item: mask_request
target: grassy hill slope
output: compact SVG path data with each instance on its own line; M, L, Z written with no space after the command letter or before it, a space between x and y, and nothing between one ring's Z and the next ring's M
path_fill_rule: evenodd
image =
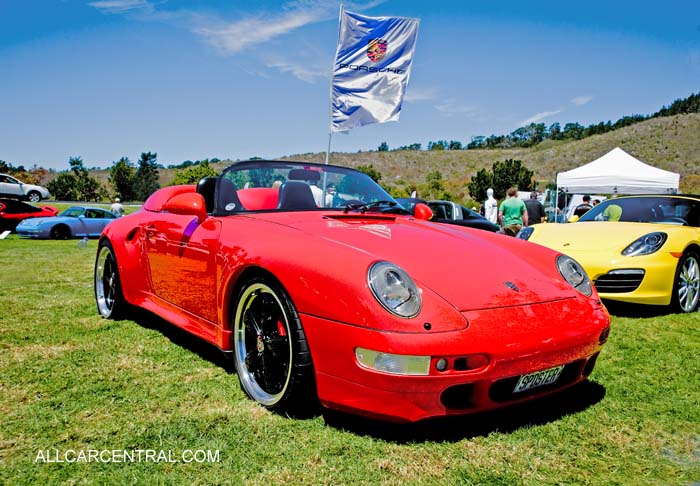
M424 182L427 173L434 170L441 171L445 184L445 189L453 195L456 200L469 201L466 185L480 168L490 169L494 162L511 158L520 160L535 173L535 179L541 183L540 187L555 180L557 172L567 171L596 159L616 147L620 147L632 155L651 165L681 174L681 191L685 193L700 193L700 113L653 119L614 131L576 141L546 141L534 147L527 148L484 150L428 151L404 151L341 153L331 153L330 164L354 167L361 165L371 165L382 174L382 183L385 187L408 188ZM287 156L282 159L324 163L325 153L307 153ZM162 186L170 184L175 174L175 169L161 169L159 181ZM92 174L108 187L109 171L97 171ZM228 160L213 166L220 170L233 161Z
M536 181L554 181L557 173L569 170L594 160L617 146L650 165L681 174L681 192L700 193L700 113L653 119L601 135L594 136L577 141L546 141L532 148L483 150L435 151L406 151L343 153L331 153L330 163L354 167L371 164L383 175L382 184L400 186L410 186L423 182L428 171L439 170L446 182L446 189L458 198L467 197L466 184L480 168L490 169L494 162L510 158L522 160L525 166L534 171ZM325 153L294 155L289 159L323 162Z

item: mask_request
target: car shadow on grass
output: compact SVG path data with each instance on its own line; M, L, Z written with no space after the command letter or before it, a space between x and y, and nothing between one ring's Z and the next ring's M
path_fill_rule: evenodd
M636 304L618 301L603 300L603 302L609 313L614 316L618 317L641 318L645 318L658 317L674 313L668 306L658 305L654 305Z
M424 420L416 423L401 424L378 421L336 411L326 410L323 414L327 425L357 434L398 443L436 441L445 441L454 442L470 438L486 436L494 432L509 433L522 428L550 423L572 414L578 413L600 402L605 395L605 388L598 383L587 380L579 384L553 395L489 412Z
M163 319L158 316L143 309L137 308L133 308L130 313L128 318L144 328L155 330L159 332L173 343L194 353L203 359L225 370L226 372L235 374L235 367L232 360L223 352L219 348Z
M558 420L565 416L580 412L601 401L605 395L605 388L599 384L587 380L577 385L547 397L489 412L424 420L416 423L392 423L322 408L317 402L309 403L305 412L288 416L289 420L312 419L322 415L328 426L360 435L364 435L399 443L433 441L456 441L481 436L486 436L493 432L509 433L524 427L544 424ZM232 374L236 373L233 361L218 348L151 313L142 309L134 308L128 318L144 328L156 330L175 344L193 353Z

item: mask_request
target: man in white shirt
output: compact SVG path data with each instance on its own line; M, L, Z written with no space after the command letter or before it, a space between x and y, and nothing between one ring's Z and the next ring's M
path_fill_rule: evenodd
M484 204L484 214L486 218L492 223L497 224L498 220L498 202L493 196L494 192L492 188L487 188L487 198Z

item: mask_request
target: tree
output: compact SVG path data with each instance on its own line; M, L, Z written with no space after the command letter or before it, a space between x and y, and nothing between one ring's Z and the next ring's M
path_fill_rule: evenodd
M379 183L382 177L381 173L378 171L371 165L361 165L357 167L357 170L366 174L372 178L376 183Z
M136 171L136 178L134 186L134 195L137 200L144 201L154 192L160 188L158 181L158 165L156 161L157 157L156 153L147 152L141 154L138 163L138 167Z
M384 152L389 151L389 147L387 143L385 142L383 142L379 145L378 150L380 152Z
M212 167L207 159L206 159L195 165L177 171L171 185L196 184L201 179L205 177L210 177L218 175L217 171Z
M498 161L493 164L491 173L484 169L479 170L467 185L471 197L476 200L483 201L486 197L486 190L490 187L494 189L494 197L498 199L503 199L506 195L508 188L515 187L522 191L528 191L532 189L532 178L535 173L524 166L520 160L508 159L502 162Z
M428 143L428 150L433 151L439 151L446 150L450 147L449 146L448 142L444 140L441 140L436 142L430 141Z
M134 189L136 170L127 157L122 157L119 161L113 162L113 166L110 170L110 174L109 181L117 195L124 201L130 201L135 200Z
M85 167L81 157L69 157L69 163L72 173L67 172L59 174L57 178L47 184L47 187L56 199L62 200L81 201L98 201L104 196L104 192L96 179L90 176L88 171Z
M437 170L434 170L427 173L425 179L425 183L421 185L418 189L419 194L425 199L448 200L452 199L451 194L445 191L443 178L441 172Z

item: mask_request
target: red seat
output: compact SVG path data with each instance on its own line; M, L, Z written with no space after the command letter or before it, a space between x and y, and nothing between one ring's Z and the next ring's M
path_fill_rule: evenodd
M278 202L279 190L276 188L249 188L245 189L239 189L237 192L242 205L248 210L265 210L276 209Z

